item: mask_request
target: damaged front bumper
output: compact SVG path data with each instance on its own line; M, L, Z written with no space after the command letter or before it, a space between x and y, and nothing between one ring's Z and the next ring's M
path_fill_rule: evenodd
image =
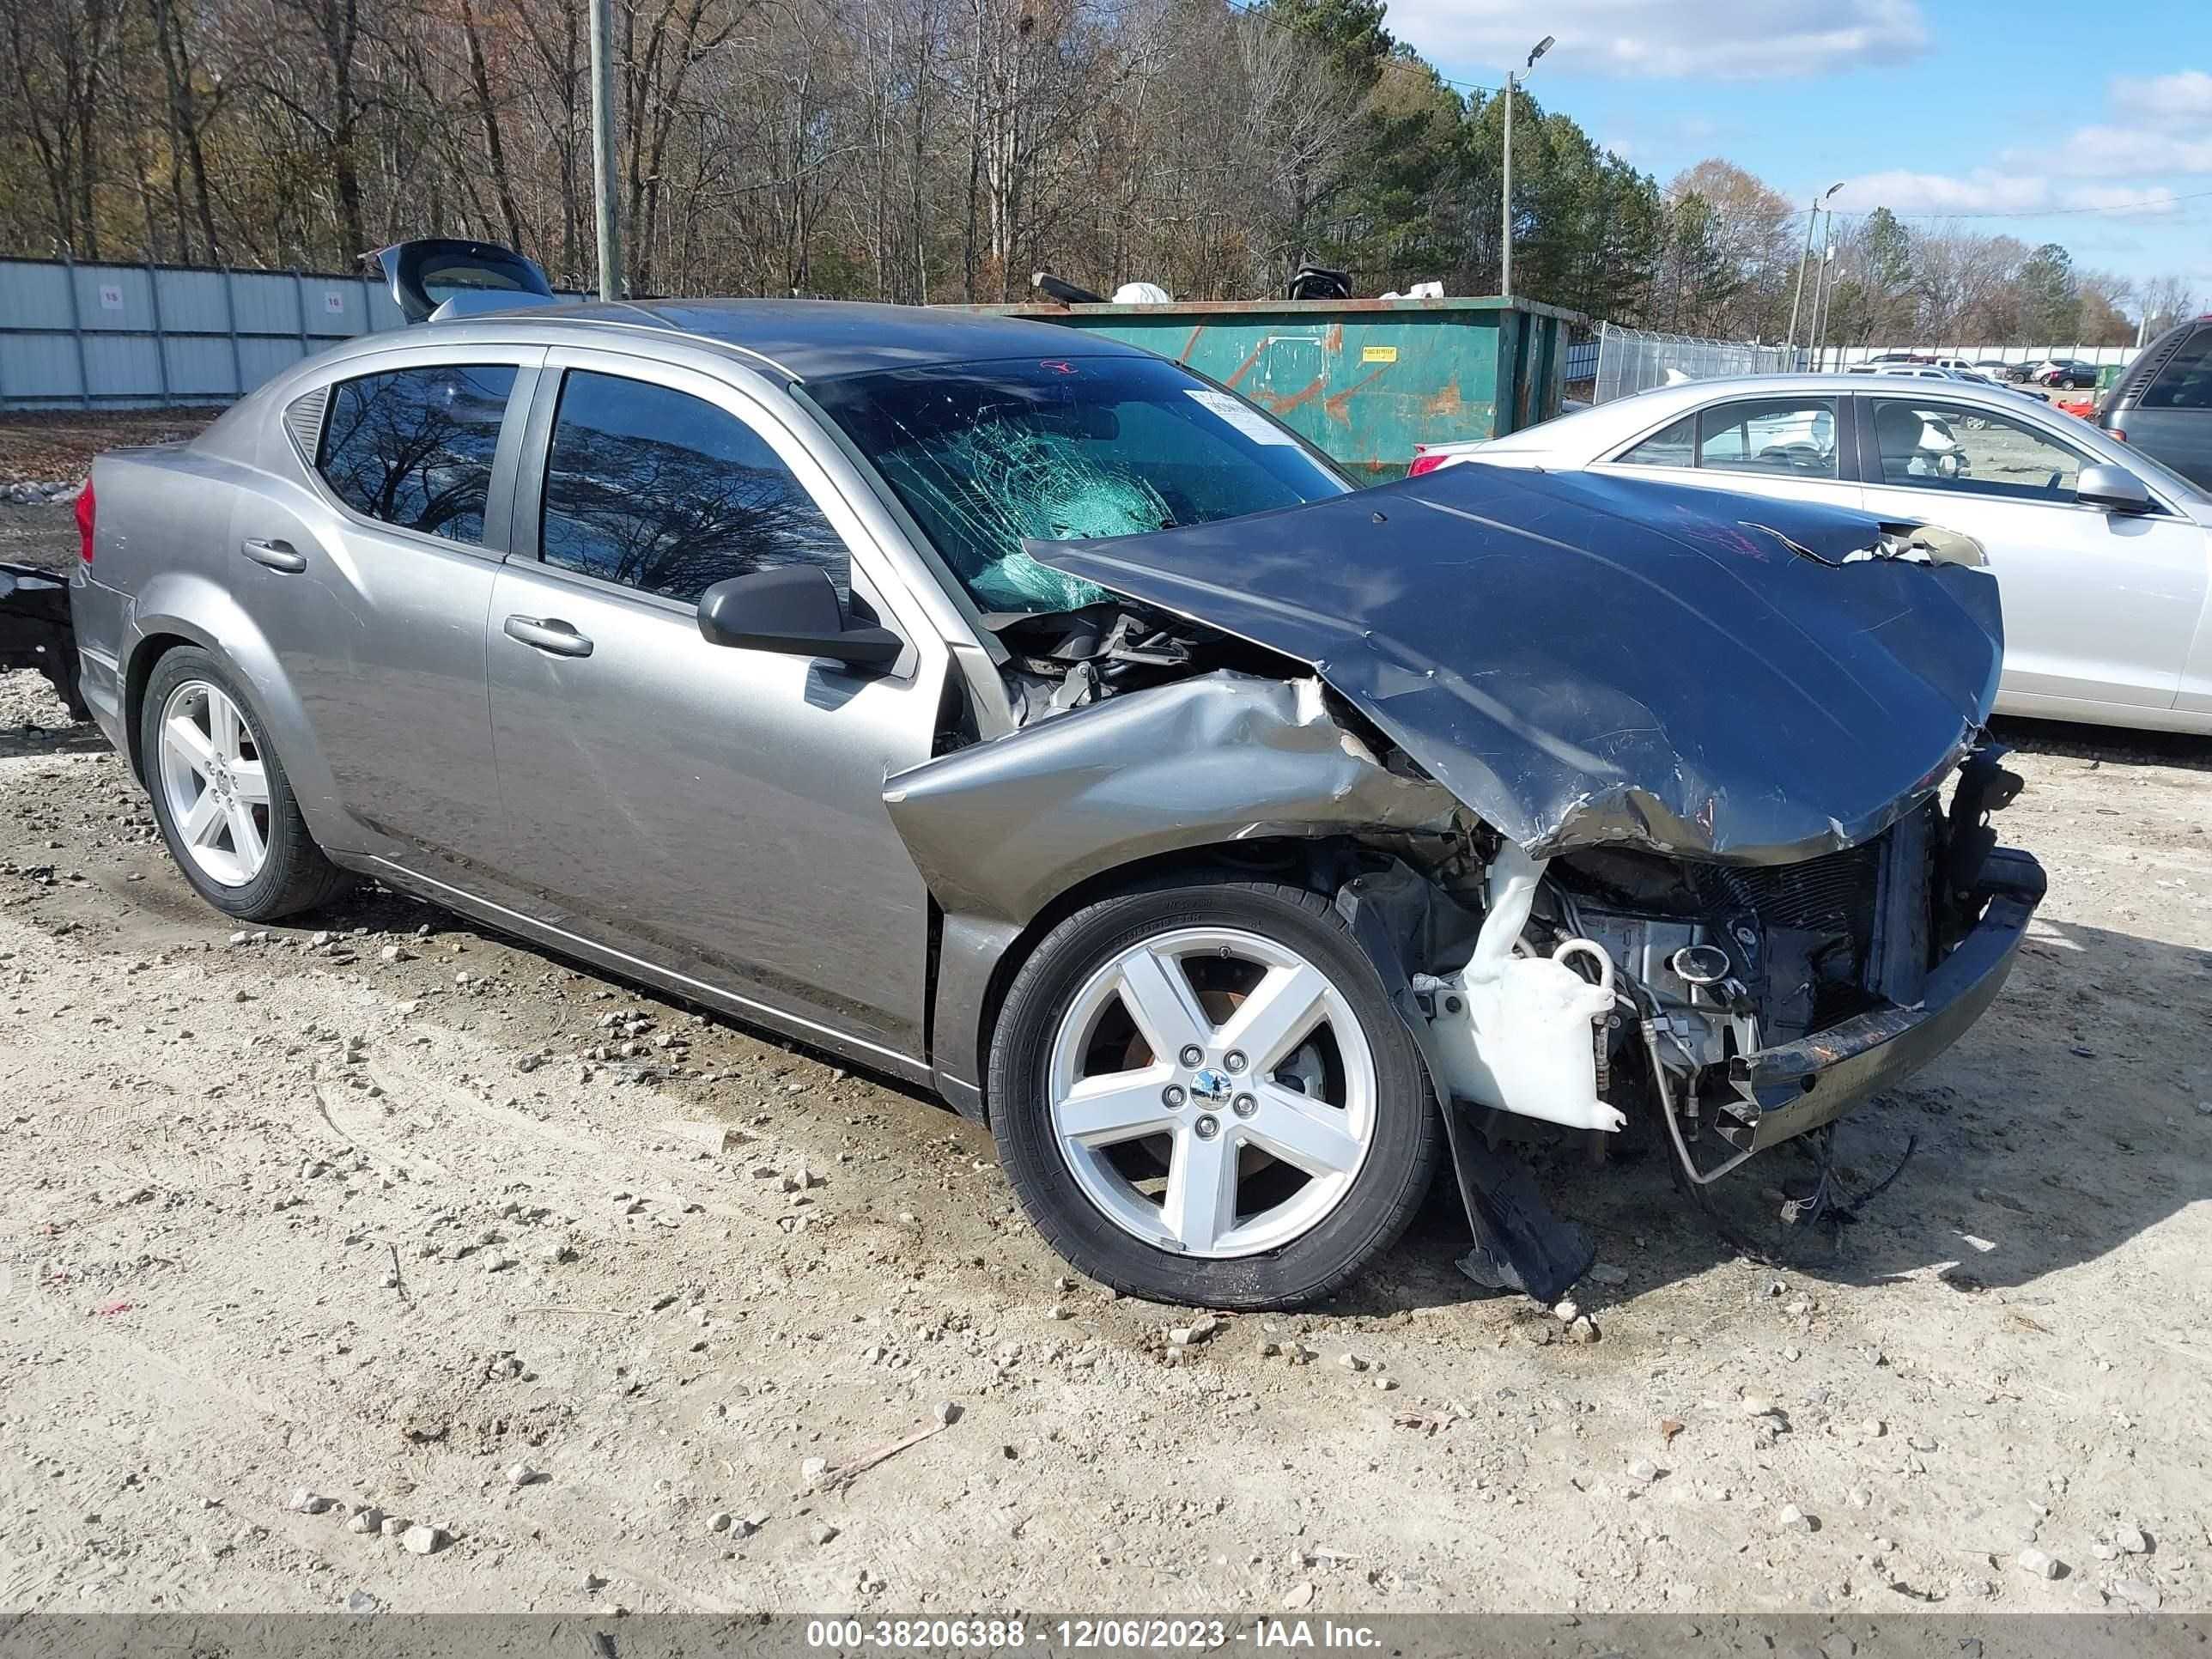
M1826 1126L1871 1094L1899 1083L1958 1041L1992 1002L2005 983L2046 884L2042 866L2027 853L2004 848L1986 859L1974 896L1981 904L1980 917L1953 951L1928 974L1922 999L1909 1007L1891 1004L1798 1040L1736 1056L1729 1061L1729 1079L1744 1098L1716 1122L1717 1132L1744 1152L1759 1150Z

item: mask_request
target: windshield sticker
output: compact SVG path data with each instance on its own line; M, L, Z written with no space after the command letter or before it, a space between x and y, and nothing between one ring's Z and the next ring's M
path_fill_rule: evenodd
M1290 434L1267 421L1233 395L1208 388L1188 389L1185 394L1231 424L1249 439L1264 445L1289 446L1294 441Z

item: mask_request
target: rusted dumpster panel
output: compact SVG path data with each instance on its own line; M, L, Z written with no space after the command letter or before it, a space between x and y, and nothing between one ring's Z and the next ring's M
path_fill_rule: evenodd
M1182 362L1236 390L1291 425L1350 470L1383 478L1403 474L1418 444L1500 436L1559 412L1565 331L1574 314L1521 299L1470 299L1196 302L1164 305L1035 305L988 308L1099 332Z

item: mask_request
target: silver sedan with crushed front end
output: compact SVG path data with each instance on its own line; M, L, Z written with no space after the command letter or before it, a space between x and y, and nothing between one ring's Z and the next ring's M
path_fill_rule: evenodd
M489 309L482 295L416 330L356 341L282 374L187 444L109 453L94 465L72 598L82 692L143 785L184 875L219 910L260 921L318 905L365 874L620 975L933 1090L990 1124L1026 1212L1072 1263L1126 1292L1219 1307L1293 1305L1339 1286L1396 1237L1447 1158L1490 1278L1553 1297L1589 1265L1589 1238L1549 1214L1501 1132L1650 1133L1700 1183L1784 1142L1822 1159L1838 1116L1955 1041L2003 984L2043 878L1986 825L2015 785L1981 743L2002 643L1995 584L1951 543L1877 515L1620 479L1468 467L1361 493L1298 436L1233 393L1152 354L1037 323L896 307L792 301ZM434 247L389 255L419 316Z

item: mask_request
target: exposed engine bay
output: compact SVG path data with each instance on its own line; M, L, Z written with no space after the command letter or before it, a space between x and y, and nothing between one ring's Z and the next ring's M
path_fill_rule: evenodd
M1655 1120L1693 1191L1772 1145L1814 1133L1953 1043L2000 989L2044 883L2033 858L1997 849L1987 819L2019 787L1983 734L2002 648L1996 589L1971 542L1843 512L1731 498L1688 489L1468 467L1494 475L1472 485L1446 472L1271 514L1104 541L1024 544L1033 558L1109 594L1074 610L992 619L1017 729L894 777L885 801L953 929L1008 933L1085 875L1179 854L1284 865L1283 879L1335 897L1424 1054L1490 1282L1555 1296L1589 1263L1588 1240L1553 1218L1503 1144L1540 1123L1605 1138ZM968 853L985 835L999 849L984 869Z
M1825 1126L1857 1098L1832 1091L1815 1105L1804 1087L1780 1109L1755 1086L1747 1056L1806 1040L1880 1010L1917 1006L1934 966L1978 919L1982 866L1995 842L1984 822L2019 786L1984 747L1960 769L1948 816L1934 790L1871 841L1791 863L1743 865L1674 857L1634 847L1598 846L1536 859L1464 809L1413 833L1361 834L1374 867L1411 872L1427 890L1418 926L1399 916L1401 956L1439 1092L1481 1115L1494 1141L1509 1119L1616 1134L1637 1115L1656 1115L1689 1181L1708 1184L1761 1148ZM1025 728L1135 692L1205 677L1294 672L1275 654L1138 604L1108 601L1067 612L1020 617L1002 629ZM1433 790L1419 766L1319 680L1291 681L1305 715L1340 726L1340 746L1383 770Z

